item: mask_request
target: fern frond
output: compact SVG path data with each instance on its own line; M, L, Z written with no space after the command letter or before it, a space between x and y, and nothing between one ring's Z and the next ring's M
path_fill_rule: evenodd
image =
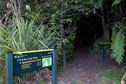
M119 26L119 25L115 27L118 27L113 30L113 34L112 38L113 36L112 41L112 48L111 46L112 50L112 58L113 58L120 64L123 60L123 58L125 50L124 47L125 49L125 40L126 36L125 38L125 32L124 34L125 27ZM121 23L120 25L122 25ZM118 30L117 31L117 29L118 29Z

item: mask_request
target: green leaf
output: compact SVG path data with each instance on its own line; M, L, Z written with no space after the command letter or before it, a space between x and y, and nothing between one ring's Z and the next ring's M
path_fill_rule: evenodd
M113 6L120 4L123 0L115 0L112 5Z
M123 61L123 56L124 56L125 49L124 48L125 48L125 38L126 38L125 35L124 31L125 31L125 26L122 26L123 24L118 24L118 26L116 25L113 27L113 36L112 36L112 58L114 58L120 64ZM116 23L117 24L117 23Z

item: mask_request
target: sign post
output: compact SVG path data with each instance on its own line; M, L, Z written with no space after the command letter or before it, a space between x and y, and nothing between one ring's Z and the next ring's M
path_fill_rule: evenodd
M6 84L13 84L13 57L12 52L7 52L6 55Z
M56 57L55 50L53 50L53 60L52 73L52 84L57 84L57 76L56 78L57 72L57 67L56 63L57 65Z
M14 84L13 81L14 76L21 76L25 74L30 73L32 72L41 70L45 68L52 68L52 84L57 84L57 65L55 51L54 49L49 49L47 50L42 50L32 51L18 52L14 53L8 52L6 54L6 84Z

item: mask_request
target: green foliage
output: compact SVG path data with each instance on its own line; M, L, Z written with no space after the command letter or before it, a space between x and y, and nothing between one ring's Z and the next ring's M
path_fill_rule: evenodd
M92 4L95 8L96 9L100 8L102 6L103 0L92 0Z
M104 39L100 38L98 39L94 42L92 51L90 51L94 54L93 55L97 57L100 56L101 49L98 43L99 42L103 42L103 40Z
M120 64L123 60L123 58L125 50L125 38L126 26L124 24L120 23L115 23L114 27L113 25L113 29L112 42L112 48L111 46L112 50L112 57Z
M62 1L52 0L47 1L35 0L32 1L28 0L23 0L21 6L22 9L19 9L19 7L14 8L14 9L21 10L21 15L20 12L16 11L14 11L9 15L7 16L10 16L5 18L9 18L7 24L10 24L3 26L6 28L1 28L1 34L0 36L2 40L0 42L0 52L1 52L0 54L5 54L5 51L8 50L15 51L13 52L20 51L31 50L40 49L51 48L55 48L60 59L63 55L63 51L61 51L65 48L66 53L67 51L67 56L71 56L73 52L74 46L75 33L75 29L73 30L72 31L72 26L69 26L69 29L71 29L71 33L70 31L67 36L65 36L65 32L68 30L61 30L61 26L62 26L66 23L72 23L72 19L68 17L66 17L67 13L73 13L72 11L76 10L77 12L76 6L74 7L75 6L70 7L71 3L74 3L74 1L70 2L66 0L66 1L64 0L64 3L60 2ZM31 7L31 11L27 11L25 8L26 5L28 5ZM17 16L19 15L25 18L23 19ZM78 6L77 8L79 9L79 4L75 4ZM62 21L64 23L61 23L61 19ZM63 8L62 6L63 3ZM76 27L75 24L74 26Z
M106 82L111 81L114 82L115 84L120 84L120 81L121 81L122 76L123 76L124 72L123 71L111 70L110 71L105 71L105 72L103 72L100 75L101 78L102 78L102 80L100 84L103 83L103 84L109 84ZM105 79L106 81L104 81ZM103 83L103 81L105 82ZM107 79L107 80L106 79Z
M111 5L114 6L115 6L121 3L123 0L114 0L113 4Z
M4 0L0 0L0 12L4 11L5 9L5 5Z
M39 81L38 79L37 84L46 84L44 81L40 80Z
M6 28L0 28L0 80L4 80L5 78L5 70L2 69L5 69L5 53L7 50L15 52L19 51L34 50L38 50L51 48L55 48L59 51L58 49L62 50L60 48L60 39L57 32L57 28L54 28L57 26L53 27L55 26L48 27L50 26L41 25L40 23L40 25L36 25L34 21L32 20L26 20L23 18L20 18L16 19L16 24L14 28L13 26L9 27L6 26Z
M6 74L5 69L5 64L4 60L0 55L0 84L4 84L5 80L4 82L5 78L5 72Z
M57 39L55 36L56 36L55 29L53 27L49 27L49 28L45 26L41 25L36 26L32 20L31 21L25 20L22 18L18 20L17 19L16 27L14 28L0 28L0 48L1 54L5 54L6 50L10 50L14 52L21 51L31 50L42 49L47 49L48 47L52 47L52 43L54 43L54 40ZM53 38L55 37L55 39Z
M76 37L76 31L77 27L76 26L72 26L69 28L70 27L66 28L65 33L68 35L66 35L64 40L63 43L64 41L64 46L66 54L68 59L71 59L69 58L73 55L74 47L74 41Z
M53 41L52 47L53 45L55 49L56 48L58 56L61 61L64 54L63 51L64 49L68 57L72 55L74 47L74 44L75 34L76 36L75 31L76 27L74 24L74 27L71 25L66 28L65 29L64 24L70 24L74 21L71 18L67 17L67 14L72 14L76 11L78 11L79 7L80 7L78 3L80 2L76 1L78 2L74 1L70 1L64 0L64 2L59 1L55 0L51 0L47 1L43 1L40 5L40 2L36 1L32 1L32 3L30 3L27 1L26 1L23 3L29 4L30 4L30 5L32 9L32 11L37 12L39 12L39 18L35 20L37 23L38 24L43 24L45 21L46 23L45 25L48 27L54 28L55 30L56 35L53 39L57 40L54 43ZM27 12L27 16L32 18L31 15L32 13L33 17L35 15L31 12ZM74 5L70 3L75 3L76 6L74 8ZM67 35L64 34L67 32ZM30 17L29 15L30 13ZM50 46L49 47L50 49Z

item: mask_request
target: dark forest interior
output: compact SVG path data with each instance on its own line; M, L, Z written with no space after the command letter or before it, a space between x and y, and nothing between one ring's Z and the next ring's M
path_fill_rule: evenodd
M101 19L100 17L94 14L91 14L90 17L84 16L86 15L81 15L80 18L81 19L77 21L77 24L78 28L76 33L75 46L76 48L80 48L84 46L91 46L94 42L95 40L103 36L102 24Z

